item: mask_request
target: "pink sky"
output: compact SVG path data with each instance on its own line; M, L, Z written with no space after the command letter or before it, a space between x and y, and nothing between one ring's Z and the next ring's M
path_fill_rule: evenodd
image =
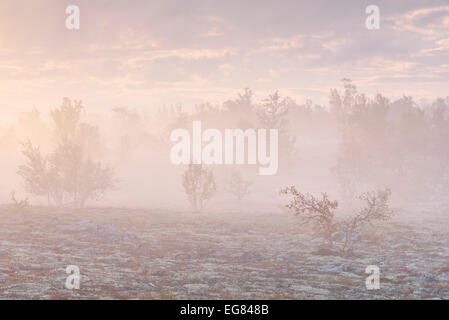
M446 1L421 1L415 0L377 1L381 14L381 30L370 31L365 28L365 7L371 3L364 1L244 1L114 1L2 0L0 4L0 108L3 119L15 111L30 109L34 106L45 109L59 105L64 96L82 100L88 109L101 111L120 106L155 109L161 106L181 103L187 107L207 101L217 105L233 97L245 87L250 87L259 99L276 90L301 102L311 98L315 103L327 104L329 89L340 86L341 78L351 78L362 91L371 94L381 92L394 99L404 94L427 99L449 96L449 6ZM71 32L65 28L65 7L71 4L79 5L81 15L81 29Z

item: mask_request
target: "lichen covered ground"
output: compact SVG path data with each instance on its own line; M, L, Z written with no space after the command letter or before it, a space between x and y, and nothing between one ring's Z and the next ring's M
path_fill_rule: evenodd
M297 217L288 213L213 213L190 214L158 210L99 208L78 209L32 208L27 212L15 212L8 206L1 206L0 214L0 299L405 299L449 299L449 216L442 214L437 217L427 218L425 213L419 218L405 220L396 219L378 228L372 238L358 241L357 257L346 258L327 254L320 249L321 241L303 230ZM365 267L376 264L381 269L379 290L367 290L365 286ZM78 265L81 275L80 290L70 290L65 287L67 265Z

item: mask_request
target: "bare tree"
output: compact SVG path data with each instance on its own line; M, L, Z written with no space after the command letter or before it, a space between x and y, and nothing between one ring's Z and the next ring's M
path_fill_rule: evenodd
M362 194L359 199L365 202L365 207L361 208L357 213L350 217L340 221L336 221L334 212L339 206L338 201L330 201L326 193L322 193L320 199L308 194L302 194L293 186L281 190L280 193L293 195L293 199L285 206L289 209L292 210L303 218L305 224L312 223L315 232L323 237L326 243L332 248L337 250L341 255L346 256L353 255L356 242L360 233L366 226L370 225L374 222L389 219L393 214L393 210L390 209L388 203L392 192L388 189L370 192ZM339 240L334 235L343 233L343 239Z
M254 107L252 99L253 99L253 93L249 88L245 88L243 93L239 93L237 99L235 100L229 100L224 102L224 105L225 109L232 113L233 115L237 115L252 112Z
M250 181L245 180L241 172L232 169L229 179L226 180L226 187L227 191L234 195L241 202L242 198L249 194L249 189L252 184Z
M113 170L108 167L103 167L100 162L93 161L91 155L92 150L98 141L98 131L96 127L92 127L86 124L80 123L80 114L82 109L81 102L77 101L73 104L69 99L65 98L61 107L52 111L56 146L53 152L46 156L42 155L39 148L32 145L30 141L23 145L23 154L27 160L26 164L19 166L18 174L24 179L26 190L35 196L45 196L48 202L59 206L70 205L77 207L83 207L88 200L95 200L106 191L114 188L113 177Z
M329 246L333 247L333 240L332 235L337 231L337 227L334 221L334 212L338 206L338 202L329 200L327 193L322 193L319 198L309 194L304 194L298 191L295 186L291 186L280 191L280 194L291 195L293 196L293 200L285 206L287 208L294 211L296 215L300 215L304 219L304 223L307 224L311 223L315 232L323 236L328 243Z
M388 189L382 190L368 192L363 194L358 198L365 202L365 207L361 208L359 212L339 223L338 229L342 231L344 235L344 239L341 248L342 255L352 255L354 250L356 236L360 233L360 231L368 225L372 225L374 221L388 220L393 215L394 211L390 209L388 203L392 192Z
M59 145L53 153L48 156L48 161L50 165L50 179L55 184L56 190L56 204L61 205L67 204L77 207L83 207L88 200L97 200L103 194L114 187L113 178L113 170L108 167L103 167L100 162L93 161L90 156L86 155L81 146L74 143L67 142Z
M264 99L262 105L258 108L257 113L260 122L264 127L269 128L278 128L282 127L287 120L284 118L288 115L288 110L286 106L286 100L281 98L282 97L276 92L268 96L268 98Z
M216 193L216 185L214 177L212 170L207 168L200 164L190 164L187 169L182 178L182 183L186 193L187 193L188 199L192 206L195 211L201 211L205 203L213 197Z
M29 140L27 143L22 144L23 148L22 152L28 162L23 165L19 166L18 173L24 180L25 188L31 194L38 196L45 196L49 204L51 200L55 200L55 191L54 187L55 180L51 179L52 173L50 169L48 159L41 154L39 147L34 147Z
M263 128L270 129L277 129L279 136L279 150L281 159L291 161L296 154L295 145L296 138L290 135L288 128L289 120L288 122L289 106L292 103L291 99L281 97L278 92L276 92L268 96L258 108L256 113L258 118L258 121Z

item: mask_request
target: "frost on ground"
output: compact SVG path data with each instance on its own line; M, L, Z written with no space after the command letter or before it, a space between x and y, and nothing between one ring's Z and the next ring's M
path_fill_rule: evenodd
M312 238L295 216L283 213L259 213L247 214L235 213L209 214L205 213L189 214L159 210L96 208L80 209L32 208L28 213L12 213L8 206L2 206L0 212L0 299L246 299L431 299L436 298L449 299L449 257L448 214L426 218L425 211L416 219L393 219L361 243L356 257L344 258L321 249L321 240ZM80 290L65 289L65 269L69 264L80 267L81 281ZM381 269L379 290L367 290L365 286L365 267L376 264Z

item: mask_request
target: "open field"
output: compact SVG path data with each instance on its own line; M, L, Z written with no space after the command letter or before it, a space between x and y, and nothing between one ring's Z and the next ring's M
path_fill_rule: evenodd
M0 206L0 299L7 299L116 299L120 298L155 299L266 299L429 299L438 298L449 299L449 255L448 216L409 219L405 222L398 218L376 231L377 236L360 243L357 257L347 259L319 251L321 242L302 230L297 217L284 213L257 213L245 215L235 213L189 214L158 210L98 208L77 209L31 208L29 213L13 213L10 206ZM381 268L381 289L372 291L365 288L365 266L375 264ZM79 266L81 274L81 287L78 291L65 289L65 268L69 265Z

